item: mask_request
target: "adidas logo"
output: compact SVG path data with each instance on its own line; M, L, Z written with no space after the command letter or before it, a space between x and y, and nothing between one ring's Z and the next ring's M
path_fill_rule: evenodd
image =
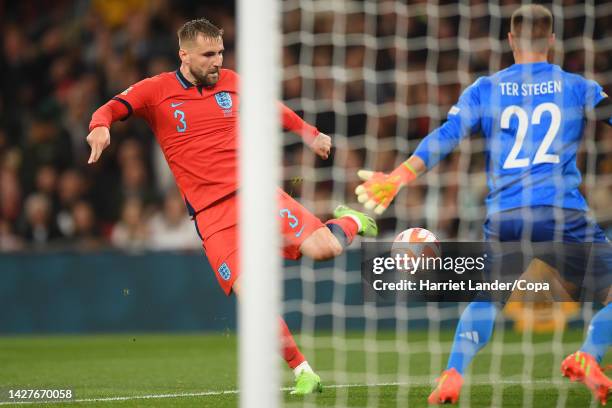
M471 331L469 332L464 332L459 334L459 337L467 339L477 344L479 343L479 336L477 331Z

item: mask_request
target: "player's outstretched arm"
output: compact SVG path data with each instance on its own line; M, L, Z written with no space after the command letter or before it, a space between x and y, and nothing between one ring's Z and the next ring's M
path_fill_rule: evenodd
M382 214L388 207L401 188L423 173L432 168L455 148L463 138L479 130L481 118L479 88L482 77L464 91L456 104L449 111L446 122L425 137L417 147L413 155L390 174L377 172L361 171L358 174L365 182L358 186L355 191L360 202L364 204L367 209L374 209L375 213Z
M87 142L91 148L91 152L90 156L88 160L88 164L91 164L97 162L101 155L104 149L110 145L110 132L108 128L104 126L101 126L93 128L87 137Z
M425 137L417 147L413 155L399 166L392 173L388 174L378 172L360 171L358 174L365 182L358 186L355 191L360 202L364 204L366 209L374 209L376 214L382 214L388 207L401 188L429 169L433 167L456 147L460 140L475 129L475 125L461 117L451 109L448 119L444 124Z
M388 207L403 186L408 184L427 170L426 164L420 157L413 155L389 174L360 169L358 175L364 182L357 187L355 191L359 202L363 203L366 209L373 209L376 214L382 214Z

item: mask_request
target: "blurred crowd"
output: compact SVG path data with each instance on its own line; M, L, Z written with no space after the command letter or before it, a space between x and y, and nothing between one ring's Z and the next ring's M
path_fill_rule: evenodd
M224 29L225 67L235 69L235 7L227 2L151 0L28 0L19 2L0 2L2 41L0 61L0 252L28 248L56 248L98 249L111 245L126 249L193 249L201 245L162 155L144 121L133 119L113 125L110 146L96 165L86 165L89 152L85 139L91 114L106 101L142 78L178 68L176 30L187 20L204 16ZM286 190L324 219L339 200L354 204L353 188L357 185L356 170L363 166L387 171L399 163L434 126L440 124L453 101L474 78L512 63L508 47L489 38L503 39L508 29L507 19L488 15L487 2L473 1L470 19L460 19L457 9L433 17L426 3L381 1L375 14L349 9L341 10L326 8L335 2L307 1L308 9L296 7L301 2L284 2L283 100L311 123L334 137L334 158L324 162L309 154L295 138L287 137L284 157ZM476 141L470 147L448 158L432 176L400 196L395 207L382 222L383 231L393 231L400 226L426 224L446 237L478 237L485 191L483 154ZM607 89L612 91L610 47L600 46L612 37L612 12L595 13L593 34L595 54L584 53L584 42L576 46L570 39L583 39L584 16L564 18L561 39L565 45L560 61L566 69L582 74L588 68ZM612 130L598 125L592 143L581 156L580 164L604 182L588 193L591 205L605 225L612 228L612 215L608 209L612 195ZM459 37L468 36L470 47L460 46ZM502 8L518 2L500 1ZM451 3L442 1L438 12ZM568 7L580 2L566 1Z
M0 119L0 250L15 250L23 248L57 248L98 249L111 245L125 249L193 249L201 245L192 222L187 216L183 200L146 124L136 119L118 123L111 130L112 143L98 164L86 165L89 151L86 139L91 114L102 104L140 79L178 68L176 30L187 20L204 14L221 25L233 25L233 7L205 7L207 2L127 0L3 2L2 27ZM232 54L233 41L231 28L226 30L226 45Z

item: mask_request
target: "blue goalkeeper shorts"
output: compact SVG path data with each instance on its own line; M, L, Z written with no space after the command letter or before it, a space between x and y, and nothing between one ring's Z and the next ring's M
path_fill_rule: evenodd
M538 258L556 270L564 282L570 283L582 293L577 295L571 294L576 299L587 300L598 297L611 287L612 281L612 244L597 223L583 211L544 206L519 208L491 214L484 224L484 233L488 248L487 272L491 276L518 277L534 258Z
M600 243L606 243L610 242L598 224L583 211L546 206L537 206L514 209L492 214L487 219L484 224L484 233L486 241L519 241L544 242L551 241L573 243L583 243L587 242Z

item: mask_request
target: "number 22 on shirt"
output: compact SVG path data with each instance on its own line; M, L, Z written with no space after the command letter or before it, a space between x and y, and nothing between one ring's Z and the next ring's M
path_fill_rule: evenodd
M554 140L560 127L561 119L561 112L558 106L552 103L542 103L536 107L532 115L531 124L535 125L539 125L544 112L548 112L551 116L551 123L535 155L533 164L550 163L559 163L559 155L547 153ZM503 166L504 169L520 168L529 166L530 160L528 157L518 158L520 152L528 130L529 120L527 112L522 108L516 105L508 106L502 113L501 118L501 129L510 129L510 118L515 115L518 119L518 127L515 142Z

